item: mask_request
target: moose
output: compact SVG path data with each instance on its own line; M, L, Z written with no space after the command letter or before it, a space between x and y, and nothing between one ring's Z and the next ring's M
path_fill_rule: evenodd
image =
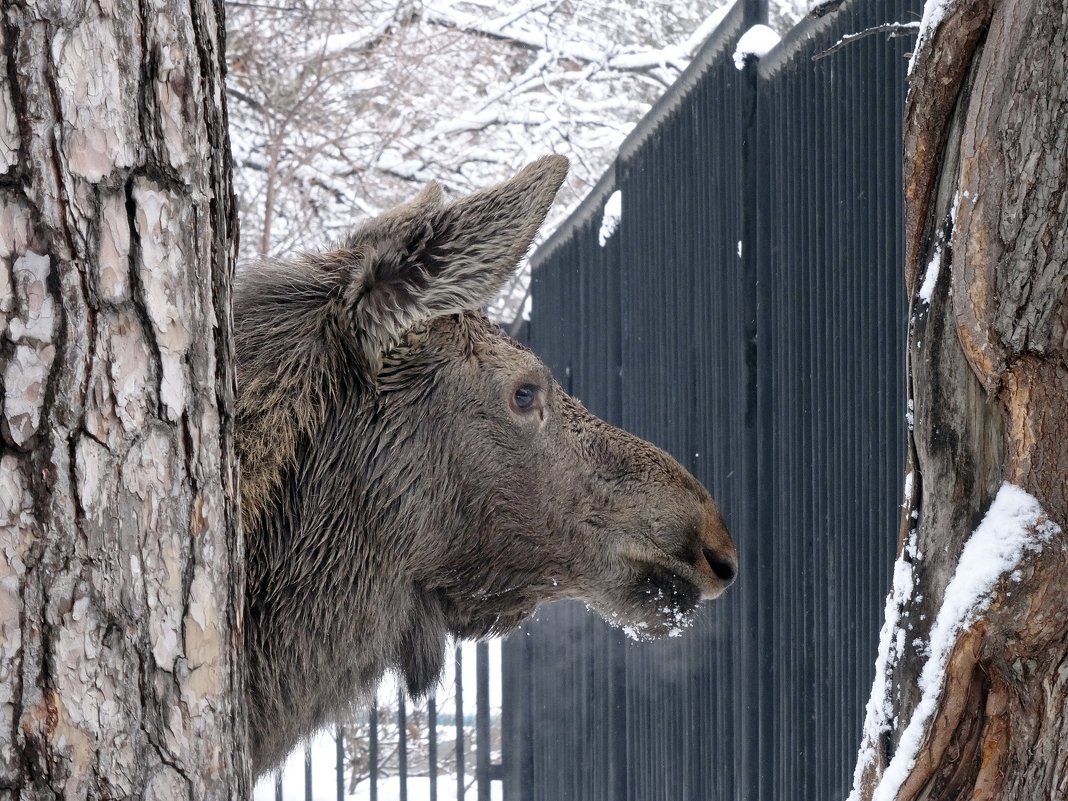
M413 697L428 693L442 674L449 638L480 638L513 630L543 602L564 598L582 599L609 621L652 639L691 622L701 601L719 596L737 575L736 551L717 506L703 486L663 450L598 419L562 390L539 359L480 313L524 257L567 173L567 159L548 155L503 183L448 203L436 182L428 185L411 201L366 223L334 250L289 261L268 261L245 270L236 281L234 313L238 388L236 421L247 566L244 636L251 759L255 776L271 769L298 743L369 695L386 671L395 671Z

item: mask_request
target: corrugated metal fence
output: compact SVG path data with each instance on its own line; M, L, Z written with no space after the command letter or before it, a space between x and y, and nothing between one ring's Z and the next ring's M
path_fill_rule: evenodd
M759 4L737 5L678 84L626 142L615 164L573 218L535 256L530 341L566 387L596 413L667 448L705 482L724 510L741 552L738 584L682 638L654 644L632 644L577 605L552 606L503 646L505 798L509 801L839 800L848 793L895 546L903 461L905 302L901 282L900 132L910 38L894 38L881 31L845 43L842 38L883 24L918 22L921 0L846 0L798 26L766 57L739 72L731 59L736 41L760 13ZM602 247L598 241L604 202L617 189L622 195L622 224Z

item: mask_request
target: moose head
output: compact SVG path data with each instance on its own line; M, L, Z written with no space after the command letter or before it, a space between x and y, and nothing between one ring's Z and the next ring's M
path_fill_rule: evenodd
M450 203L433 183L409 203L366 223L337 250L292 261L260 263L239 275L235 306L238 377L237 444L242 464L243 521L247 539L246 678L253 765L257 774L273 766L301 739L333 719L373 689L386 670L395 670L415 696L427 692L441 675L449 637L474 638L511 631L545 601L580 598L609 620L651 639L690 622L701 600L718 597L736 576L736 553L716 504L701 484L663 450L597 419L560 388L541 361L480 314L525 255L567 171L566 159L551 155L532 164L505 183Z

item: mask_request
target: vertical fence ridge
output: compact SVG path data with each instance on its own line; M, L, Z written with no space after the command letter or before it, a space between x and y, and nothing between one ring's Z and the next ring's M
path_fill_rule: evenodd
M595 413L667 448L708 486L726 514L740 550L740 580L683 639L635 645L576 605L551 605L502 647L506 801L646 801L686 799L836 799L847 795L896 541L896 512L902 479L904 298L901 286L900 131L909 40L870 35L817 60L846 34L919 17L921 0L848 0L818 20L804 21L763 61L737 71L730 56L756 11L740 2L710 39L683 80L628 139L612 167L577 213L535 254L529 341L568 389ZM620 227L603 247L598 243L601 205L614 190L622 193Z

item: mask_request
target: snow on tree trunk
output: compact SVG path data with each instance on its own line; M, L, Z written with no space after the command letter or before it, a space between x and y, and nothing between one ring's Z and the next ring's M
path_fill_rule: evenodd
M5 0L0 19L4 80L0 82L0 764L0 799L79 798L217 799L248 796L239 645L243 573L231 424L233 389L230 294L235 222L222 92L221 7L210 2Z
M912 297L908 360L911 417L910 466L897 563L855 777L852 799L1068 799L1068 357L1068 8L1062 0L932 0L927 4L913 65L905 128L906 284Z

